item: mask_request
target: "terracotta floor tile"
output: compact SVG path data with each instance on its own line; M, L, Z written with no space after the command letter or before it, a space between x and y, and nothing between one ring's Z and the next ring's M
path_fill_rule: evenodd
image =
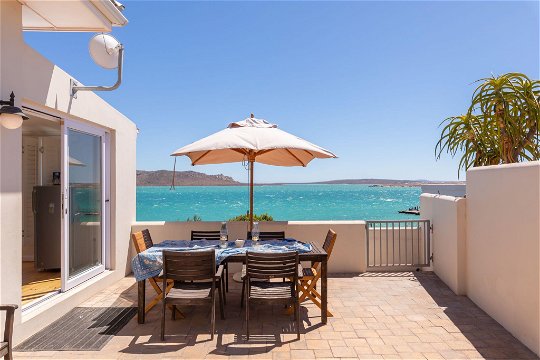
M320 311L315 305L307 302L301 306L301 341L297 340L293 318L285 313L283 307L252 307L250 328L251 336L248 342L245 337L244 310L239 307L240 285L231 281L225 310L226 320L216 319L217 334L211 342L209 332L209 310L201 307L188 307L181 309L186 317L172 322L169 312L166 321L166 342L159 341L160 313L158 308L149 311L145 325L139 325L134 317L100 352L15 352L15 359L156 359L163 360L179 358L190 359L302 359L344 358L381 359L399 358L406 359L538 359L535 355L466 297L455 295L435 274L419 272L404 273L368 273L357 276L329 278L329 308L334 314L325 326L321 324ZM126 277L79 306L136 306L137 288L133 278ZM153 297L153 289L147 285L147 298Z
M291 359L314 359L315 357L314 351L312 350L291 350Z

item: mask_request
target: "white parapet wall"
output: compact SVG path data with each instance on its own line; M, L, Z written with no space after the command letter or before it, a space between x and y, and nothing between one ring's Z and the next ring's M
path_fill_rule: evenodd
M274 222L261 222L260 231L285 231L286 236L306 242L314 242L322 246L328 229L333 229L338 235L334 249L328 265L328 272L333 273L360 273L366 271L366 260L365 221L276 221ZM158 243L165 240L182 239L190 239L191 230L220 230L221 222L137 222L132 227L132 231L139 231L143 229L149 229L154 242ZM247 232L247 222L228 222L229 239L245 239ZM135 251L132 247L132 256Z
M467 254L466 258L467 278L467 296L539 356L540 354L540 245L540 161L525 163L475 168L467 172Z
M442 280L458 295L466 295L466 255L465 251L466 241L466 198L441 195L427 194L423 193L420 198L421 218L430 220L433 229L432 234L433 257L432 266L433 270L441 280Z
M467 172L467 198L426 194L421 194L421 216L432 221L433 267L434 271L455 293L467 296L536 354L540 355L540 169L540 161L525 163L474 168Z

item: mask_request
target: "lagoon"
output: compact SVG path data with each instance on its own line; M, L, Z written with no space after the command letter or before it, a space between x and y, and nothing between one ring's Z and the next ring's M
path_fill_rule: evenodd
M256 214L267 212L277 220L386 220L415 218L415 215L399 214L398 211L419 205L419 197L422 190L418 187L376 187L364 185L293 184L295 185L260 185L255 187L254 206ZM173 191L165 186L137 187L137 221L183 221L196 215L204 221L223 221L246 212L249 207L249 188L245 186L194 186L176 187Z

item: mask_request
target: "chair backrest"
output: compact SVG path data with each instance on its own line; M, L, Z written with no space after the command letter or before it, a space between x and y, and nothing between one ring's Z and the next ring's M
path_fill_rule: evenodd
M337 235L335 231L331 229L329 229L326 236L325 240L323 244L323 249L328 255L328 259L330 259L337 237ZM311 264L313 268L318 269L320 268L320 262L315 262Z
M212 248L211 250L199 251L163 251L163 274L164 280L169 279L182 281L203 280L214 279L216 268L215 252Z
M294 283L296 283L298 276L298 271L299 259L298 252L274 253L261 253L248 251L246 254L246 275L247 279L261 279L284 278L294 278Z
M220 240L220 231L204 231L192 230L191 233L191 240L200 240L204 239L209 240Z
M283 231L278 231L276 232L260 232L259 235L259 240L273 240L278 239L276 240L281 240L285 239L285 232ZM252 239L251 231L247 231L247 239Z
M331 254L332 253L337 236L336 232L331 229L329 229L323 245L323 249L325 250L328 255L329 258Z
M148 229L144 229L144 230L138 232L132 233L131 237L134 244L135 250L136 248L137 253L143 252L149 248L153 247L153 242Z

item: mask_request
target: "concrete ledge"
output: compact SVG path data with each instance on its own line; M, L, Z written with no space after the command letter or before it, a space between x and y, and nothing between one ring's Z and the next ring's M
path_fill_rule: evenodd
M260 231L285 231L286 235L306 242L314 242L322 246L327 232L331 227L338 235L332 256L328 264L329 273L360 273L366 271L366 254L365 221L274 221L272 222L260 222ZM222 222L173 222L153 221L151 222L137 222L133 224L132 231L139 231L146 228L150 230L153 241L157 243L165 240L180 239L189 239L191 235L191 230L219 230ZM248 222L228 222L229 239L242 239L246 237ZM132 256L136 253L132 247Z
M453 292L459 295L466 295L466 198L442 195L426 194L422 194L420 199L421 217L431 221L433 228L432 234L433 254L433 258L432 267L437 276L447 284Z

